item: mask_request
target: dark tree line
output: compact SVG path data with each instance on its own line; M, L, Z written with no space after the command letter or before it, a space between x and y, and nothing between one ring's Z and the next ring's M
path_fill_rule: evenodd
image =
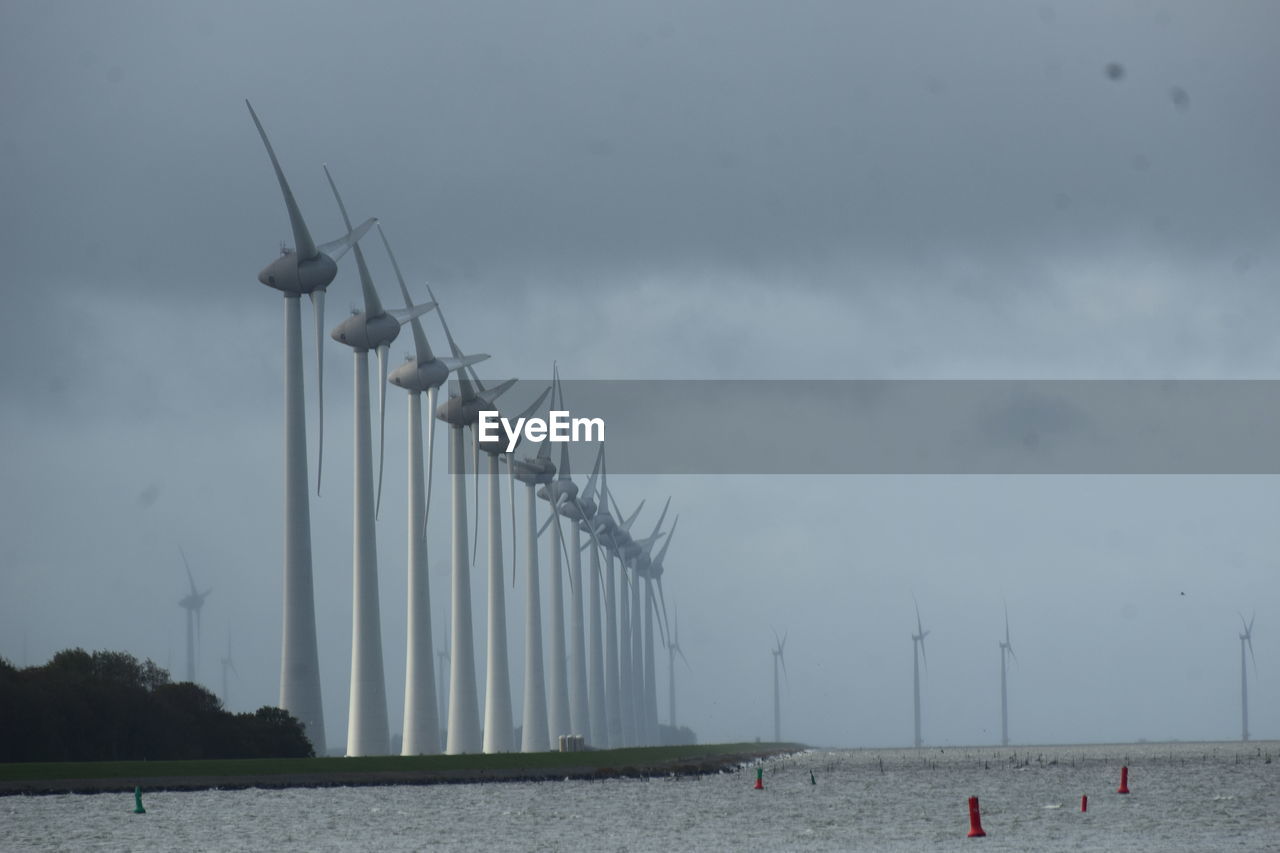
M216 696L198 684L171 682L168 672L149 660L141 662L128 653L107 651L89 653L78 648L59 652L44 666L19 669L0 657L0 762L281 757L308 757L315 754L300 723L283 709L265 706L252 713L233 714L224 710Z

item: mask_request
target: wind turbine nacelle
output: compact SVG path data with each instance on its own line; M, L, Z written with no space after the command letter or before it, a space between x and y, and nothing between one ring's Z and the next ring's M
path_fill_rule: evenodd
M608 512L599 512L593 516L589 524L594 530L598 538L606 537L612 540L617 530L617 524Z
M358 350L374 350L381 346L390 344L398 335L401 326L394 318L387 314L383 314L370 318L362 311L350 316L332 330L331 336L334 340Z
M578 486L570 480L566 479L559 479L550 483L545 487L548 494L558 502L563 499L567 502L571 502L577 497L578 491Z
M499 428L495 437L484 438L477 432L476 441L480 450L493 456L497 456L506 452L509 444L509 440L504 431ZM518 447L522 437L517 433L516 440L516 447Z
M286 293L295 294L309 294L315 291L325 289L335 279L337 272L337 264L328 256L320 252L316 257L299 261L296 252L288 251L278 257L259 273L258 279L263 284Z
M584 522L588 521L592 517L596 511L597 507L594 501L589 498L581 498L576 501L563 504L559 507L559 513L564 517Z
M556 466L548 459L535 458L531 459L515 459L512 463L512 469L516 478L529 485L545 485L551 483L556 472Z
M421 365L417 363L416 358L412 358L390 372L388 379L391 384L412 392L422 392L442 386L447 379L449 371L438 359Z
M456 427L473 426L478 422L480 411L493 409L492 405L477 397L470 400L465 400L457 396L450 396L447 400L439 405L435 414L438 419Z

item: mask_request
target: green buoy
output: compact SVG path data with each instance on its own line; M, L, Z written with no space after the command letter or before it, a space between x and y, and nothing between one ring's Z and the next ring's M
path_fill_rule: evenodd
M146 812L142 802L141 791L140 786L135 786L135 808L133 812L135 814L145 814Z

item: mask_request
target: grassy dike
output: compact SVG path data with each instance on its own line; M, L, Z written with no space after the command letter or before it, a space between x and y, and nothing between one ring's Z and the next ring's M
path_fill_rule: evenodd
M637 748L566 753L558 752L344 758L86 762L0 764L0 795L109 792L132 791L136 785L145 789L184 790L260 787L268 788L398 784L430 784L689 775L713 773L753 760L804 750L804 745L789 743L741 743Z

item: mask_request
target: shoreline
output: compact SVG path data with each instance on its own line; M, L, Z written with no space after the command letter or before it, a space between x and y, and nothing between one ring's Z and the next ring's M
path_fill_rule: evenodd
M288 763L322 762L324 769L234 770L235 761L208 762L217 765L217 772L166 772L167 768L156 766L157 772L113 773L113 762L101 763L102 775L64 775L55 772L44 778L5 778L5 766L0 764L0 796L112 793L132 792L136 786L148 791L180 791L340 787L349 786L462 784L710 775L776 756L794 754L809 748L800 744L715 744L703 746L639 748L582 752L461 756L380 757L375 759L294 759ZM151 762L155 764L196 769L202 762ZM340 767L345 763L361 763L369 766ZM33 770L39 766L27 764L22 769ZM401 762L405 767L386 766ZM50 769L68 766L50 764ZM645 752L655 753L647 761ZM430 766L447 763L454 766Z

